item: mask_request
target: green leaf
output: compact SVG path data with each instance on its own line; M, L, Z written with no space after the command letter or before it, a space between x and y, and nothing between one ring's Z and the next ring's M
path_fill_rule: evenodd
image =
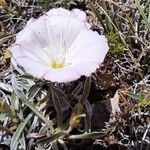
M23 93L17 89L18 85L17 83L14 75L12 75L12 83L14 90L17 95L27 107L29 107L41 120L42 118L43 123L44 121L46 125L50 128L51 132L55 132L54 131L52 124L51 125L50 121L47 120L37 109L32 106L32 103L31 105L29 101L25 96L24 94L23 96Z
M43 144L49 142L49 143L54 141L65 135L67 135L67 133L65 132L60 132L58 133L57 133L52 136L44 138L38 141L35 145L39 144Z
M51 88L51 91L53 103L57 114L57 126L60 128L62 128L62 122L63 116L61 107L60 100L62 97L59 97L55 90Z
M7 102L2 100L1 98L0 101L0 111L1 113L5 113L7 117L11 117L9 118L14 119L15 118L16 120L17 117L15 112Z
M11 108L14 110L18 110L19 106L19 100L15 92L13 91L11 94Z
M84 89L81 97L79 101L79 104L83 105L87 99L88 95L89 96L91 84L91 77L88 77L85 82L84 87Z
M28 99L31 100L34 98L41 89L42 88L40 84L36 84L32 86L31 87L29 90L29 94Z
M64 150L68 150L68 149L65 143L62 139L58 139L59 144L60 143Z
M135 100L137 100L139 97L139 95L127 92L124 94L130 97Z
M4 113L8 113L12 111L11 110L10 105L6 102L0 99L0 112Z
M63 111L68 109L70 106L69 100L68 99L64 92L58 87L52 85L52 84L50 85L52 88L52 90L54 90L56 94L57 95L58 95L61 106L61 108ZM50 96L52 100L52 95L50 95Z
M4 90L8 92L12 92L13 91L11 86L8 84L0 82L0 89Z
M78 85L71 94L72 95L78 95L81 91L83 87L83 83L80 82Z
M59 150L58 145L58 143L56 139L54 142L53 140L52 149L55 150Z
M123 51L125 47L121 40L120 39L119 35L115 33L111 32L107 35L109 45L110 47L110 53L115 54L119 54Z
M92 107L89 101L86 101L85 104L85 109L86 117L84 118L85 120L85 128L87 132L91 131L91 123L92 111Z
M138 9L140 13L143 18L143 20L145 23L145 24L147 27L150 33L150 21L149 23L148 19L145 14L141 6L140 5L139 1L137 0L135 0L135 4Z
M18 76L21 78L27 79L34 80L35 78L29 74L25 74Z
M29 130L28 128L28 133L32 133L30 132L35 131L36 128L39 124L37 115L36 117L35 115L31 125L30 126Z
M5 121L6 119L6 117L8 117L6 114L2 113L0 113L0 121Z
M81 139L90 139L88 138L92 139L101 138L107 135L107 133L103 132L90 132L92 133L87 133L76 135L70 135L68 138L72 140Z
M11 140L10 149L11 150L18 150L18 147L17 149L19 142L19 138L21 135L26 125L33 115L34 114L29 114L18 127Z
M19 141L19 142L21 146L24 150L26 149L26 144L24 134L22 133L20 138Z

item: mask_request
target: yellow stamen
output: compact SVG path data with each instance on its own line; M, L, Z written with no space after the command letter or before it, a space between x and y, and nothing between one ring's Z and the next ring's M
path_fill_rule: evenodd
M64 66L64 64L57 61L54 61L52 64L52 68L57 69L65 67Z

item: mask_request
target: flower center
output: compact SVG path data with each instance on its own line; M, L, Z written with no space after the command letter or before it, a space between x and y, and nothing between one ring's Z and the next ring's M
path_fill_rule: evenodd
M56 69L63 68L64 67L64 63L56 61L52 62L52 68Z

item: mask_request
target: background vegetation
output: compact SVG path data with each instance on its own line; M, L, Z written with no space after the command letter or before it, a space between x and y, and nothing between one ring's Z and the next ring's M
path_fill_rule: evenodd
M0 13L0 124L0 145L1 149L22 150L28 150L69 149L110 149L125 149L146 150L150 149L150 82L150 0L58 0L7 0L6 1L1 0ZM20 31L31 17L37 18L45 12L54 7L63 7L68 9L77 8L84 10L87 14L88 20L92 26L92 29L97 31L101 34L105 34L108 39L110 50L104 62L97 71L89 78L83 77L75 82L67 84L56 84L44 81L38 80L31 76L23 73L22 69L17 66L12 67L10 63L10 54L8 48L15 40L15 34Z

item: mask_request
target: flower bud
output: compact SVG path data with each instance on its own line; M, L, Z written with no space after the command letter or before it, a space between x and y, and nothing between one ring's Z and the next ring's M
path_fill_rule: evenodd
M5 0L0 0L0 6L5 7L7 6L7 4Z
M77 126L78 126L80 122L82 117L87 117L85 116L87 115L83 114L83 110L82 106L80 106L76 108L73 112L70 119L70 126L73 128L77 128Z

